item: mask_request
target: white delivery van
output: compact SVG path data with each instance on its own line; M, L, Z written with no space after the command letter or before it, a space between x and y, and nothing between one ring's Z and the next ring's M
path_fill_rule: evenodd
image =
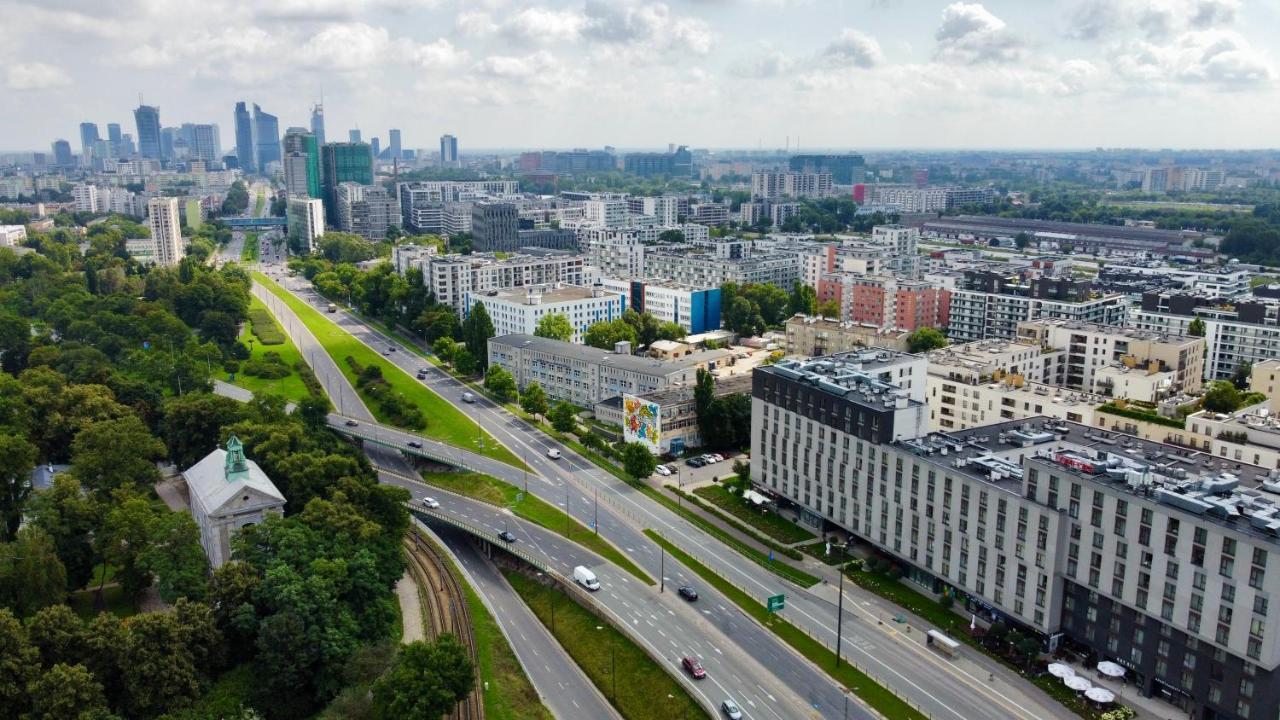
M596 576L591 570L583 566L576 566L573 571L574 579L578 584L591 591L596 591L600 589L600 585Z

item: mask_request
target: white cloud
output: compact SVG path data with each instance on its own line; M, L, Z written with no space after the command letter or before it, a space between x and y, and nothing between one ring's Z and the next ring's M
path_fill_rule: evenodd
M956 2L946 7L942 14L942 23L934 35L937 42L937 59L950 63L971 64L986 62L1009 62L1021 59L1023 52L1023 42L1008 29L1005 22L990 12L980 3Z
M770 50L746 64L736 66L731 70L735 74L743 77L758 78L773 78L788 73L797 65L797 61L791 56L779 50Z
M505 33L519 38L541 42L558 42L577 40L587 20L582 14L572 10L555 10L547 8L529 7L515 14L502 28Z
M1213 29L1233 23L1241 6L1240 0L1085 0L1075 6L1068 22L1068 34L1075 39L1090 40L1123 34L1137 28L1151 41L1166 40L1182 32Z
M455 25L461 34L468 37L485 37L496 33L500 28L489 13L482 11L466 11L458 15L455 20Z
M413 48L411 42L403 39L393 39L386 28L371 26L364 23L331 24L308 39L297 52L298 60L309 67L340 71L363 71L376 70L379 64L400 62L412 58Z
M705 22L696 18L674 16L665 3L634 3L619 1L588 0L584 6L586 20L582 36L599 42L645 46L655 50L686 50L698 55L708 55L714 42L713 34Z
M448 68L457 66L466 61L469 55L466 50L455 47L448 39L440 38L434 42L422 45L413 51L413 60L425 68Z
M40 90L69 85L71 81L70 77L60 68L47 64L38 62L10 64L6 69L6 85L13 90Z
M845 28L837 39L828 45L823 54L830 60L841 65L849 65L864 68L870 68L882 63L884 59L880 44L872 37L855 29Z
M1134 82L1160 85L1173 83L1204 84L1227 90L1237 90L1268 85L1275 79L1276 71L1268 55L1250 44L1244 37L1234 31L1211 30L1185 33L1169 44L1161 45L1138 40L1113 55L1113 64L1119 76Z

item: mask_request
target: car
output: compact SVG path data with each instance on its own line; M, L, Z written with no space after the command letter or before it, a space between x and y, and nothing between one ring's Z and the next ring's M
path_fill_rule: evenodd
M428 373L428 370L425 368L420 368L417 372L418 377L421 378L425 377Z
M516 538L513 534L506 530L504 530L498 533L498 537L502 540L507 543L512 543L516 542Z
M423 446L421 442L416 440L411 440L407 442L408 447L417 449L421 449Z
M713 453L712 456L716 462L720 462L725 460L725 458L722 454L718 453Z
M470 392L464 392L461 397L461 400L465 403L475 403L476 399L475 395Z
M440 503L433 498L429 497L424 497L421 501L422 505L428 508L435 509L440 507Z
M562 455L559 449L553 448L548 449L546 454L548 458L553 459L561 459Z
M709 454L705 454L700 457L706 464L713 464L717 461L714 455Z
M388 348L388 352L392 352L396 351L397 348L393 346L392 346Z
M389 350L391 349L387 349L382 351L382 355L385 356L389 356L391 351Z
M702 679L706 677L706 671L702 666L698 658L690 656L682 657L682 665L687 672L695 679Z
M360 424L354 420L349 419L344 422L347 427L356 427Z
M693 468L698 468L702 467L706 465L706 461L699 457L693 457L686 460L686 465Z
M741 710L732 699L725 699L722 703L721 708L722 712L731 720L740 720L743 716Z
M657 465L654 471L661 475L665 476L669 476L672 474L669 468L664 465Z
M677 591L679 596L689 601L696 601L698 598L698 593L692 586L680 586Z

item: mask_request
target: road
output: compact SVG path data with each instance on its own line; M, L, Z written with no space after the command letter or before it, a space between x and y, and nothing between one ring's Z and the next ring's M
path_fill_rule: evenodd
M829 589L804 590L763 571L725 545L482 397L471 405L460 405L465 386L344 310L328 317L377 352L393 345L401 349L384 357L411 374L424 367L428 370L425 384L457 405L532 466L536 474L529 479L530 491L567 511L586 525L593 519L593 493L599 491L601 532L652 575L658 572L659 549L638 531L643 527L652 527L752 596L762 599L780 592L788 597L784 618L831 647L836 641L836 593ZM923 645L920 629L912 637L884 624L883 602L858 588L846 590L843 654L937 719L974 720L991 717L993 712L1024 718L1073 718L1072 713L994 662L970 652L964 662L948 662ZM838 717L844 697L839 686L824 672L803 661L769 633L752 623L760 632L747 634L735 626L731 638L741 653L763 658L793 692L803 697L807 706L823 716ZM322 301L300 278L282 278L282 284L315 307ZM492 474L516 485L523 482L523 472L502 465ZM562 460L548 460L545 452L552 447L561 450ZM994 684L986 673L995 673Z

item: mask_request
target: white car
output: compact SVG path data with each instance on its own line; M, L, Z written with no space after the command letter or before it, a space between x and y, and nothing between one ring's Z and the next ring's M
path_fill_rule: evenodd
M562 455L558 449L552 448L546 452L548 458L553 459L560 459Z
M671 476L671 470L665 466L660 464L655 467L655 471L660 475L665 476Z
M709 454L705 454L701 456L704 461L709 464L713 464L719 461L715 455Z
M440 503L433 498L429 497L425 497L421 499L421 504L427 508L436 509L440 507Z
M730 699L725 699L722 703L721 709L730 720L739 720L743 717L741 711L734 701Z

